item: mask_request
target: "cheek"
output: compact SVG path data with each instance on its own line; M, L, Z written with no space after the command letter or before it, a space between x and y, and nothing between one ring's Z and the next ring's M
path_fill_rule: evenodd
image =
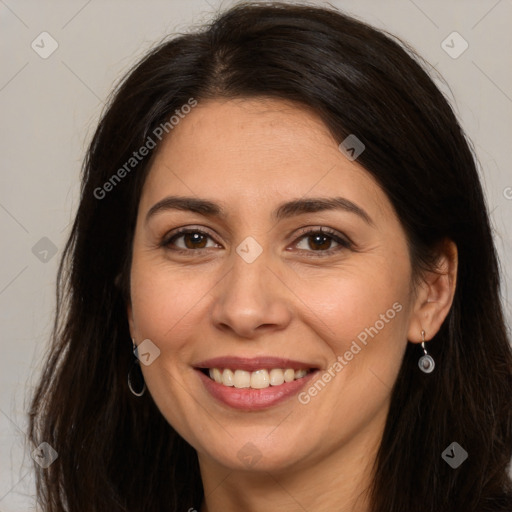
M303 280L299 294L307 306L304 310L316 325L315 329L329 346L333 360L342 355L348 364L343 368L347 378L359 380L370 377L367 371L360 372L361 368L371 368L387 382L392 382L398 371L406 344L409 294L410 267L407 259L402 257L399 261L388 258L367 258L364 265L355 262L327 275L313 277ZM395 268L401 268L402 272L397 272ZM307 313L308 308L313 314Z
M194 349L194 338L191 334L197 331L198 317L205 294L209 289L205 279L189 273L178 272L165 265L141 257L133 259L131 277L131 292L134 336L138 342L149 338L160 350L158 358L150 365L141 367L147 385L153 399L164 417L176 430L192 444L197 440L189 435L195 431L190 410L190 394L184 391L191 370L186 363L190 359Z
M131 276L131 297L134 328L137 339L147 338L168 344L172 340L173 344L183 342L183 338L180 334L188 323L188 319L194 315L195 308L200 307L201 299L205 293L205 279L200 279L191 275L173 271L170 267L166 268L162 263L154 264L141 258L133 261Z
M335 439L340 437L340 425L344 425L343 436L355 435L361 425L368 424L378 417L383 421L390 394L400 368L407 341L407 331L409 304L409 266L395 267L382 259L379 264L349 266L323 279L308 279L299 293L314 314L309 314L315 330L320 336L324 345L328 345L330 361L328 371L318 377L329 382L325 385L315 379L300 398L303 404L314 403L310 410L305 406L304 413L310 411L327 426L328 435ZM393 268L402 268L403 272L396 272Z
M367 267L359 267L345 268L321 277L303 280L301 292L305 304L311 307L334 333L340 329L349 332L373 325L397 301L405 307L405 303L408 299L408 287L409 277L408 273L398 273L384 266L379 267L371 265ZM396 316L390 311L391 317Z

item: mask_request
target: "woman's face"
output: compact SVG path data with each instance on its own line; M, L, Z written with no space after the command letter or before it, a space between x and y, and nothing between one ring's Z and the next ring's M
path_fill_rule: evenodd
M150 393L166 420L198 451L200 461L227 467L277 471L305 466L363 444L377 447L384 427L390 396L411 331L413 312L410 260L404 232L387 197L368 172L345 156L320 120L313 114L282 101L257 99L201 102L172 130L157 152L142 192L134 238L129 313L131 332L138 345L148 338L142 369Z

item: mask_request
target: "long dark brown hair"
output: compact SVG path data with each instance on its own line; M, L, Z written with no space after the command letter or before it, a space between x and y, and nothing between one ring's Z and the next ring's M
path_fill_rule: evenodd
M58 459L46 470L36 465L38 498L44 512L142 512L184 511L201 503L203 492L196 453L165 420L148 393L136 399L127 388L127 376L133 357L126 312L133 234L140 192L152 160L147 157L100 197L99 191L159 126L191 99L269 97L291 101L315 110L339 142L353 132L367 147L357 161L376 179L393 204L407 236L413 269L418 273L432 267L438 242L448 237L457 244L459 259L457 286L451 311L429 346L437 370L427 378L418 369L419 346L409 343L392 393L390 410L375 465L371 494L371 512L511 512L512 492L507 470L512 454L512 356L501 305L499 268L487 210L472 150L447 100L431 80L420 58L396 39L332 8L260 2L240 4L221 14L205 28L162 42L127 75L111 98L88 149L83 168L80 204L58 274L57 311L51 346L30 411L30 439L35 445L47 441L58 453ZM440 455L454 440L468 452L468 460L453 470Z

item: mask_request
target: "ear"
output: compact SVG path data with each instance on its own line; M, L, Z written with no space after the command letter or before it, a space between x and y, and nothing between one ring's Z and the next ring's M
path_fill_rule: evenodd
M129 325L130 336L132 339L135 338L135 326L133 318L133 312L132 308L131 299L129 295L125 290L122 285L122 274L120 273L115 277L114 283L116 287L124 298L126 305L126 309L127 317Z
M457 247L453 241L446 239L439 245L436 268L424 274L422 281L417 287L408 332L408 340L414 343L422 342L421 332L425 330L425 340L431 340L439 330L451 307L455 293L458 263L458 252Z
M130 335L132 339L135 338L135 329L133 317L133 312L132 308L131 301L127 301L126 308L127 313L127 317L129 325Z

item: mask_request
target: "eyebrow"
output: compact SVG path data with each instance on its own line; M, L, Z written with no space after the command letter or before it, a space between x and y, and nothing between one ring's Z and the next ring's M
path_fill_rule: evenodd
M333 210L340 210L354 214L358 216L368 224L374 227L374 223L366 211L348 199L341 197L333 197L331 198L319 197L294 200L280 204L272 214L272 218L277 221L285 219L302 214ZM156 214L164 211L173 210L179 210L193 212L208 217L217 217L225 220L228 216L226 211L220 204L207 200L193 197L177 196L168 196L155 204L150 208L146 216L146 223Z

